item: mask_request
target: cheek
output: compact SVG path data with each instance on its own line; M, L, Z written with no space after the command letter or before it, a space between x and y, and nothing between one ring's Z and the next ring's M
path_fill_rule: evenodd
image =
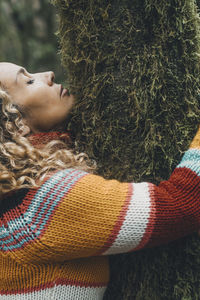
M30 89L27 94L27 98L26 103L28 107L29 105L29 109L39 109L44 110L42 109L48 108L49 104L50 106L52 102L52 96L54 95L48 95L45 90L44 88L39 88L32 90Z
M16 90L16 91L11 90L7 92L9 93L11 99L11 103L17 105L21 106L25 106L27 101L26 100L25 94L24 94L19 90L20 91Z
M70 112L74 102L74 98L72 95L68 97L65 99L61 99L55 94L53 90L52 89L52 93L47 95L44 90L40 90L38 94L37 92L37 97L33 97L33 94L29 99L30 104L28 109L29 111L29 123L30 123L35 127L45 130L53 129L53 127L64 121L67 117L69 113Z

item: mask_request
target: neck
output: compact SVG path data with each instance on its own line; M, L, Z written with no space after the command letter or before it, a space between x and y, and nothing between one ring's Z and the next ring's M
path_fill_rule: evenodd
M30 130L30 131L29 135L36 134L44 133L55 132L66 132L67 130L67 126L66 121L62 123L54 126L53 128L47 129L43 129L35 127L31 127Z

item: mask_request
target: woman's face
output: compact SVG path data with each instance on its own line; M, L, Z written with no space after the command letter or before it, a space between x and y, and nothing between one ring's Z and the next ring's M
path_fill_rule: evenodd
M67 90L62 88L62 85L54 83L54 72L44 72L31 74L25 69L17 65L10 63L0 63L0 83L6 90L10 96L13 104L17 105L22 112L25 120L33 132L47 131L56 127L60 124L62 124L68 115L74 103L74 96L69 94Z

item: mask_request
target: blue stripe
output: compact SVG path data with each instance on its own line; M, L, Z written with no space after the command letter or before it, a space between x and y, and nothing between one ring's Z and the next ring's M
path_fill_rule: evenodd
M68 192L75 183L82 177L87 173L79 170L67 169L68 170L61 171L57 173L48 180L40 187L38 191L35 195L29 207L24 215L11 221L7 223L8 228L3 227L5 226L0 227L0 238L6 237L10 238L6 241L0 241L0 247L3 247L4 251L20 248L23 244L36 238L40 235L50 216L59 202ZM34 223L34 228L32 227L31 229L35 229L41 218L45 215L43 222L39 226L33 235L28 228L41 204L42 206L40 213ZM63 191L58 194L56 198L48 209L47 214L45 211L53 197L64 187ZM16 230L20 230L21 229L22 231L14 236L14 238L10 235ZM28 237L23 238L19 243L16 238L22 237L25 233ZM4 246L7 244L11 243L15 239L17 244L10 246ZM48 192L51 192L48 197L49 198L44 200ZM58 181L62 180L60 184L58 186ZM65 186L67 181L69 181L67 185ZM6 234L5 229L7 232Z
M51 181L50 186L54 187L60 179L61 177L60 171L53 176L46 182L43 184L36 194L28 209L27 208L27 212L22 216L24 217L20 216L21 217L14 219L16 220L11 220L11 221L7 223L8 230L9 228L8 234L12 233L15 230L19 230L20 228L24 228L25 223L24 222L30 223L31 222L27 222L29 218L26 218L30 215L32 215L32 211L34 206L37 204L38 207L41 203L42 195L39 194L41 194L40 191L42 191L47 185L47 192L48 190L48 186ZM14 221L14 229L12 229L12 225L13 221ZM0 238L2 238L1 231L0 229ZM5 226L2 230L6 230ZM39 199L37 200L38 199L34 199L38 197ZM41 198L39 198L40 196ZM32 221L32 218L31 219Z
M37 209L41 203L41 198L45 197L49 190L50 189L46 189L46 185L48 188L49 182L50 184L50 188L53 188L52 184L50 181L54 180L53 184L55 184L55 175L50 179L49 181L40 188L38 192L35 196L34 199L36 203L39 202L39 205L30 205L29 209L27 210L31 211L33 210L26 220L25 219L26 224L24 224L26 229L24 232L24 230L22 231L29 235L29 229L28 231L27 225L32 222L32 217L34 217L33 213L37 212ZM49 215L51 215L51 213L54 209L58 202L63 197L65 193L64 194L64 190L56 199L49 210L49 211L43 223L39 227L37 232L32 237L28 238L26 237L24 241L22 240L19 244L19 246L31 239L33 239L40 235L41 231L45 225ZM54 191L50 196L48 200L46 199L48 203L44 203L44 208L42 208L43 211L39 217L36 221L36 225L40 220L40 218L44 216L44 209L46 209L48 205L49 202L55 194L58 190L59 191L66 182L68 180L77 173L80 173L76 171L72 174L68 174L68 177L64 176L64 179L65 179L59 186L57 185L55 190ZM65 192L67 192L71 186L71 185L77 181L78 177L82 176L86 173L82 174L81 174L72 181L65 188ZM14 232L12 231L20 228L16 228L16 221L19 225L17 218L13 224L8 224L10 228L10 232ZM58 176L59 180L62 179L63 176ZM4 243L4 249L7 250L7 247L5 247L5 241ZM11 242L11 240L7 240L7 244ZM69 170L66 171L64 175L66 175L66 173L69 173ZM20 225L23 225L24 222L20 222ZM18 227L24 228L24 226L20 226ZM18 235L22 236L21 232ZM56 174L56 175L60 175L61 174ZM34 210L31 208L34 207ZM12 225L14 225L14 229L13 227Z
M180 163L177 167L178 168L184 168L184 167L189 169L196 173L199 177L200 175L200 150L196 149L188 149L190 150L186 151Z
M188 149L190 150L186 151L181 161L182 164L185 161L200 161L200 150L196 149Z

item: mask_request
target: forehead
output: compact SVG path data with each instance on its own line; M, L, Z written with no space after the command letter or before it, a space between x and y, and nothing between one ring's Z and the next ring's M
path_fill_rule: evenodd
M2 85L8 88L9 88L14 84L16 79L16 75L18 71L21 67L15 64L9 63L0 63L0 81Z

